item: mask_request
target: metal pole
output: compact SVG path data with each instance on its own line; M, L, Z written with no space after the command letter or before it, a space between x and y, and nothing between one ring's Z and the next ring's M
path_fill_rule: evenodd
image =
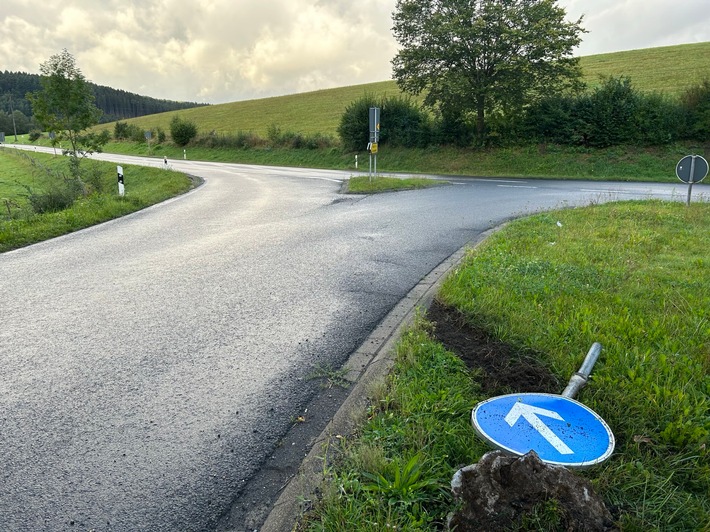
M591 347L579 371L573 375L564 391L562 393L562 397L574 398L577 394L586 384L593 368L601 352L602 347L600 343L595 342Z
M688 192L687 199L687 206L689 206L691 202L691 197L692 189L694 181L694 173L695 169L696 155L692 155L691 164L689 182Z
M10 102L11 114L13 126L14 134L14 139L16 143L18 141L17 136L16 124L15 119L14 112L14 108L12 100L12 94L10 94Z

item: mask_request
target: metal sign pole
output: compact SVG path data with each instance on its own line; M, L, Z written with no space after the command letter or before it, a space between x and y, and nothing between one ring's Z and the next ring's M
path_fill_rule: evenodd
M694 176L696 160L697 156L693 154L691 161L690 175L689 182L687 200L687 206L690 206L691 202L691 197L694 180Z
M562 392L562 396L574 399L581 388L585 386L588 380L592 370L601 352L602 347L600 343L595 342L591 347L583 363L578 372L573 375L564 391Z

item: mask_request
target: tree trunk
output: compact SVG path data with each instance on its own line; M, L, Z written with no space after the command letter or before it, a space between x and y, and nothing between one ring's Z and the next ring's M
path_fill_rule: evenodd
M484 140L485 126L485 97L481 95L482 96L478 96L476 103L477 111L477 116L476 127L477 135L480 141Z

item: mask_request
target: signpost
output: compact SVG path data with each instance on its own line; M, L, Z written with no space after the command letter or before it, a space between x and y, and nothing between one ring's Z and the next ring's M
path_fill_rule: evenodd
M370 153L370 180L372 180L373 160L373 154L374 156L374 174L377 175L377 157L380 128L380 108L374 107L369 109L369 125L370 137L368 145L368 149Z
M584 405L568 397L542 393L522 393L495 397L478 404L472 412L473 427L478 436L494 447L521 456L533 449L544 463L571 467L587 467L601 463L612 454L615 444L613 433L601 417Z
M702 156L694 155L689 155L680 160L676 167L676 175L680 180L689 184L687 200L687 204L690 205L692 189L693 183L699 183L708 175L708 163Z

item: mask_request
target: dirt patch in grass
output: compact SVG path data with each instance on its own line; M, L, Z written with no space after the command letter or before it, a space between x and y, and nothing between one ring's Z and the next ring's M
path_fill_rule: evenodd
M483 390L487 395L494 396L508 393L527 392L560 393L563 388L555 375L538 360L535 354L500 341L494 338L486 330L471 325L458 310L444 305L435 300L427 314L428 320L435 324L434 337L448 349L462 359L471 370L480 371L482 376L479 380Z

